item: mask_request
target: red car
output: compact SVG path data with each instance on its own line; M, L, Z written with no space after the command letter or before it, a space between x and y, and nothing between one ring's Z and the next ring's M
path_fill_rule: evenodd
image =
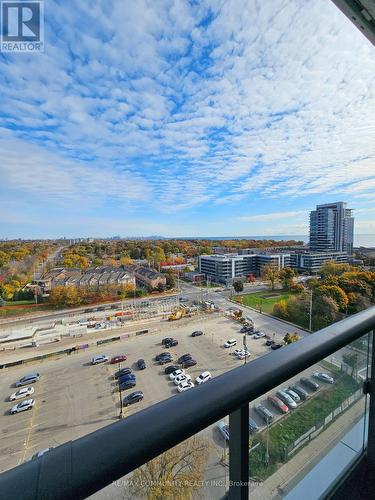
M125 355L117 355L110 360L110 364L114 364L122 362L127 360L127 356Z
M267 398L270 403L282 413L284 413L284 414L289 412L289 409L287 405L282 402L277 396L271 395Z

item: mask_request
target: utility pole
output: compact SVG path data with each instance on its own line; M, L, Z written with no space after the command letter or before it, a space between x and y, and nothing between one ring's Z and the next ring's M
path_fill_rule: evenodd
M310 303L309 320L309 327L310 333L312 330L312 312L313 296L313 292L311 288L310 290Z
M248 363L247 362L247 349L246 338L246 334L244 334L243 337L243 345L245 352L244 360L244 364Z
M266 441L266 445L265 462L267 466L269 462L269 421L267 416L267 426Z

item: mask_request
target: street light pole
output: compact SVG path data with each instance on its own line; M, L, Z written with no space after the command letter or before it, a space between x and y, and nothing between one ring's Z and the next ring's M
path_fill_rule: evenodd
M119 417L117 418L122 419L123 417L123 407L122 394L120 381L120 377L118 377L119 390L120 406L120 410ZM120 372L121 368L121 362L119 362L118 365L118 369Z

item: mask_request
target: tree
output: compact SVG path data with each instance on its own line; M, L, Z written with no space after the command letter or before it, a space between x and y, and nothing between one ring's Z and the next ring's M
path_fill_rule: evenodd
M353 269L349 264L343 263L337 263L334 261L327 261L321 266L320 271L322 278L324 278L330 275L336 275L338 276Z
M244 287L242 281L238 280L235 280L233 283L233 287L237 294L243 291Z
M288 333L284 336L283 340L285 344L290 344L299 340L300 338L300 337L297 332L296 332L292 334Z
M166 288L169 289L175 288L176 284L176 279L174 275L175 274L170 273L166 273L165 278L166 276Z
M165 289L165 285L162 283L160 281L157 287L157 289L159 292L163 292Z
M348 293L348 298L349 302L348 307L348 313L350 314L354 314L370 307L371 303L367 296L364 296L358 293Z
M347 307L349 302L348 298L346 294L339 286L335 285L323 285L316 288L315 293L319 295L324 295L333 299L334 299L338 306L341 311L345 311Z
M286 290L292 290L292 289L295 284L295 280L296 272L293 268L285 267L279 271L279 279L281 280L283 288Z
M269 283L271 290L275 290L275 285L279 280L279 271L278 267L272 264L266 264L262 269L262 279L269 282Z
M9 262L10 258L8 254L2 251L0 251L0 268L6 266Z
M208 440L199 436L194 436L162 454L157 457L136 470L130 477L130 490L128 493L131 498L147 498L150 500L163 500L167 499L182 500L189 500L195 497L201 487L208 458L209 452L209 445Z
M338 315L339 309L337 302L331 297L324 295L315 298L313 302L313 323L314 331L328 326L333 323L338 319Z
M352 369L351 375L352 377L355 372L356 374L358 363L358 353L345 353L342 358L344 363L351 367Z
M283 319L287 319L288 317L287 301L285 300L281 300L275 304L273 308L273 315Z
M0 307L6 306L5 305L6 303L4 299L0 296Z

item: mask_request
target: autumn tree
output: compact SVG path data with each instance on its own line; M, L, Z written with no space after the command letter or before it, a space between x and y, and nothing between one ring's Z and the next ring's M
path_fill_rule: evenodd
M175 288L176 284L176 279L173 273L166 273L165 278L166 276L166 285L167 289L170 289Z
M204 473L208 458L209 452L209 444L208 440L199 436L194 436L162 454L139 468L132 474L129 481L130 485L128 493L129 498L147 498L150 500L163 500L167 499L180 500L188 500L196 497L204 478Z
M285 267L279 271L279 278L282 284L284 290L291 290L295 284L296 271L294 269L287 267Z
M288 333L284 336L283 340L285 344L290 344L299 340L300 338L300 337L297 332L296 332L292 334Z
M338 317L339 308L336 301L331 297L324 295L315 298L313 302L313 323L314 331L328 326L336 321Z
M316 288L315 293L319 295L323 295L333 298L337 304L339 309L343 311L346 310L349 301L347 296L345 292L338 286L334 285L323 285Z
M8 254L3 251L0 251L0 268L6 266L9 262L10 258Z
M288 301L283 299L276 303L273 308L273 315L283 319L287 319L289 315L288 316L287 302Z
M327 261L322 265L320 269L320 273L322 277L323 278L334 275L338 276L353 269L349 264L343 263L337 263L334 261Z
M272 290L274 290L276 284L279 280L280 275L278 267L272 264L268 264L264 266L263 266L261 274L264 281L268 282L271 289Z

